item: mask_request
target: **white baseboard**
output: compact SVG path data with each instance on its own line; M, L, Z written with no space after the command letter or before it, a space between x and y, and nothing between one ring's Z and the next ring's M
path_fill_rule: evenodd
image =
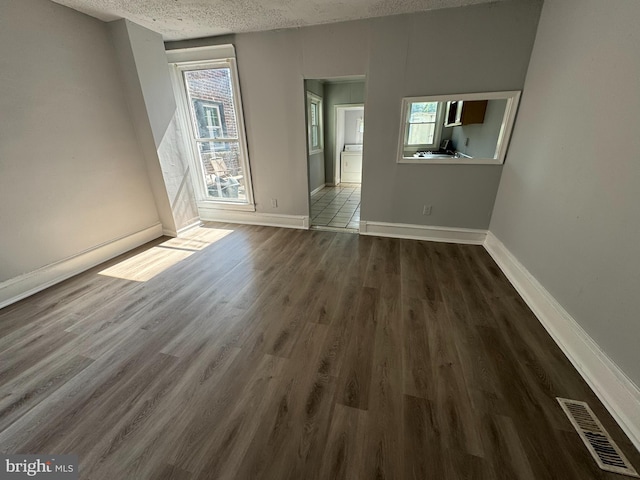
M640 450L640 390L581 327L578 323L517 259L496 236L489 231L484 246L542 324L574 366L596 394L630 439L636 448Z
M383 222L360 221L360 234L365 235L422 240L452 243L474 244L481 245L485 242L486 230L481 230L449 227L427 226L411 224L385 223Z
M175 236L178 236L194 228L195 228L199 227L202 223L200 219L198 219L198 220L177 230L177 235Z
M7 306L97 265L150 241L162 236L162 227L160 223L153 226L99 245L73 256L45 266L38 269L0 283L0 308Z
M310 192L310 196L312 196L314 195L323 189L328 184L322 184L322 185L318 187Z
M226 210L199 206L200 217L202 221L209 221L257 225L302 229L309 229L309 216L303 216L263 213L259 212L236 210Z
M201 225L201 222L198 218L198 220L192 223L180 228L176 230L170 230L165 228L164 227L162 231L163 235L175 238L179 236L181 234L187 231L197 227Z

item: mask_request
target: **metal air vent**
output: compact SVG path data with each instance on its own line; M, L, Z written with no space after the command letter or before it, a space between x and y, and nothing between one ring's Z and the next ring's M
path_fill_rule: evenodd
M629 462L610 436L588 405L584 402L560 398L556 398L582 440L598 465L602 469L611 472L636 477L640 476Z

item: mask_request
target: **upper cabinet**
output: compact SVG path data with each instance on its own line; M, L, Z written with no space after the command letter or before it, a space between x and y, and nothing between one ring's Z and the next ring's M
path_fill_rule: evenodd
M474 124L482 124L484 121L488 100L469 101L457 100L447 102L444 126L447 127L451 127Z

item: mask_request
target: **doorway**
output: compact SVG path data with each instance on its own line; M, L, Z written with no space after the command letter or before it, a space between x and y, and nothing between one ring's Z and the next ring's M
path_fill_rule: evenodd
M310 222L312 228L359 232L363 157L365 76L325 79L305 79L307 137L308 155ZM322 139L318 139L318 131Z

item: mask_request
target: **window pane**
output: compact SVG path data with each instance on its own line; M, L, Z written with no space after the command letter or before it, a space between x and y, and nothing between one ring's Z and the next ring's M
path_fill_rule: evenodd
M184 75L195 124L195 130L199 138L238 138L237 127L234 105L230 68L220 68L186 71Z
M212 127L220 127L221 123L220 114L218 106L205 105L204 108L206 119L207 126Z
M240 159L240 151L239 142L232 141L230 142L198 142L199 152L204 172L207 195L211 198L242 202L246 202L245 177L242 170Z
M203 107L206 123L207 137L212 138L223 138L223 129L221 119L220 110L217 105L204 105Z
M419 145L432 144L434 140L435 124L409 124L408 126L409 130L407 144L410 145Z
M411 104L409 119L409 123L431 123L436 121L437 112L438 106L438 102L415 102Z
M307 132L308 152L321 150L323 141L322 122L322 99L307 91L306 93L307 123Z

